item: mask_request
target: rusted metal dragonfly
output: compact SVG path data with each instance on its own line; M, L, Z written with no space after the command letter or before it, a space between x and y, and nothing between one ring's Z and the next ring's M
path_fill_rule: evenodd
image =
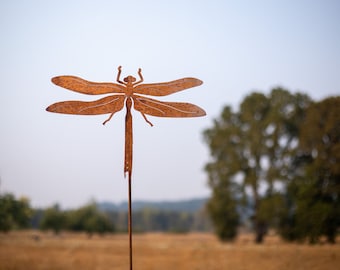
M54 103L45 110L51 112L67 114L88 115L111 114L102 124L106 124L116 112L122 110L125 104L126 108L125 129L125 151L124 174L128 173L128 213L128 223L130 255L130 269L132 269L132 229L131 206L131 186L133 143L132 122L131 108L133 103L134 109L140 112L147 123L152 124L145 116L148 115L162 117L198 117L206 114L203 109L193 104L181 102L166 102L153 99L140 95L164 96L193 87L201 85L202 81L195 78L184 78L168 82L147 84L141 84L144 80L140 69L138 70L139 80L138 82L134 76L129 76L120 81L121 70L121 66L119 66L116 80L120 84L114 83L100 83L92 82L73 76L60 76L52 78L53 83L64 88L77 92L90 95L113 94L94 101L67 101Z
M55 103L49 106L46 110L51 112L67 114L88 115L110 114L109 118L102 123L105 124L110 120L115 113L123 109L125 102L126 108L125 145L125 152L124 173L132 174L132 121L131 108L133 104L135 110L139 111L147 123L152 124L145 115L164 117L197 117L206 115L204 110L194 104L179 102L166 102L148 98L137 94L156 96L165 96L189 88L201 85L202 81L195 78L184 78L168 82L147 84L141 84L144 80L139 68L138 73L140 80L137 82L135 77L131 76L126 77L123 82L120 80L121 70L121 66L118 67L117 82L120 84L112 83L98 83L92 82L73 76L60 76L52 78L52 82L57 85L70 90L84 94L95 95L114 93L114 94L97 100L88 102L84 101L67 101Z

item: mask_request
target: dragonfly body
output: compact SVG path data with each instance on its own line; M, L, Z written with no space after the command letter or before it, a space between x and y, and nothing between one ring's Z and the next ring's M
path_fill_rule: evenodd
M132 118L131 110L132 104L132 100L129 96L126 100L126 109L125 126L125 130L130 132L126 132L125 143L125 154L124 169L124 173L129 173L129 177L131 177L132 169L133 143L133 139Z

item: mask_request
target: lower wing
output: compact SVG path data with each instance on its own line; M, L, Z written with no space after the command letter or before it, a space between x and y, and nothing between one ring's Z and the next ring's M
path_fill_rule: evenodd
M205 111L201 108L193 104L188 103L176 102L165 102L137 95L133 95L134 105L134 109L144 114L160 117L197 117L206 115Z
M93 115L113 113L119 111L124 107L125 95L113 95L94 101L87 102L85 101L67 101L55 103L46 108L47 111L51 112L67 114L88 115Z

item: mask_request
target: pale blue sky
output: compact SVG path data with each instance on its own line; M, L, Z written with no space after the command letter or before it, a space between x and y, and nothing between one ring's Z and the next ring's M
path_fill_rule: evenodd
M58 75L75 75L93 81L114 81L118 66L123 65L122 76L135 75L141 66L146 83L169 81L189 76L199 78L205 82L202 86L162 98L162 100L191 102L204 108L208 115L202 118L172 119L148 117L155 127L150 127L138 113L134 112L134 152L133 199L168 200L206 196L210 194L203 166L209 159L208 150L202 139L202 131L211 126L213 118L218 116L224 105L232 105L235 109L245 96L255 90L268 93L272 87L281 86L294 92L303 91L316 100L332 95L340 95L340 2L335 0L229 1L174 0L170 1L34 1L2 0L0 4L0 73L1 79L0 102L0 121L1 125L0 142L0 192L9 191L18 196L24 195L30 198L33 206L48 206L58 201L63 207L77 207L92 199L119 202L127 199L127 183L123 176L124 111L116 114L105 127L101 124L108 116L72 116L47 113L44 108L57 101L74 99L85 100L95 100L97 96L90 97L65 90L52 84L49 79Z

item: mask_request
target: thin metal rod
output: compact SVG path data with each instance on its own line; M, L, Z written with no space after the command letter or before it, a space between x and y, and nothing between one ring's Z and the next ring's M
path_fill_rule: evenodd
M127 98L126 103L126 110L127 108L125 123L125 150L124 173L128 173L128 222L129 244L129 252L130 270L132 270L132 261L133 263L132 256L132 215L131 190L132 182L131 184L132 172L132 164L133 142L132 119L131 110L132 102L131 98Z
M131 197L131 172L129 172L128 177L128 224L129 242L129 256L130 270L132 270L133 269L132 264L132 226L132 214Z

